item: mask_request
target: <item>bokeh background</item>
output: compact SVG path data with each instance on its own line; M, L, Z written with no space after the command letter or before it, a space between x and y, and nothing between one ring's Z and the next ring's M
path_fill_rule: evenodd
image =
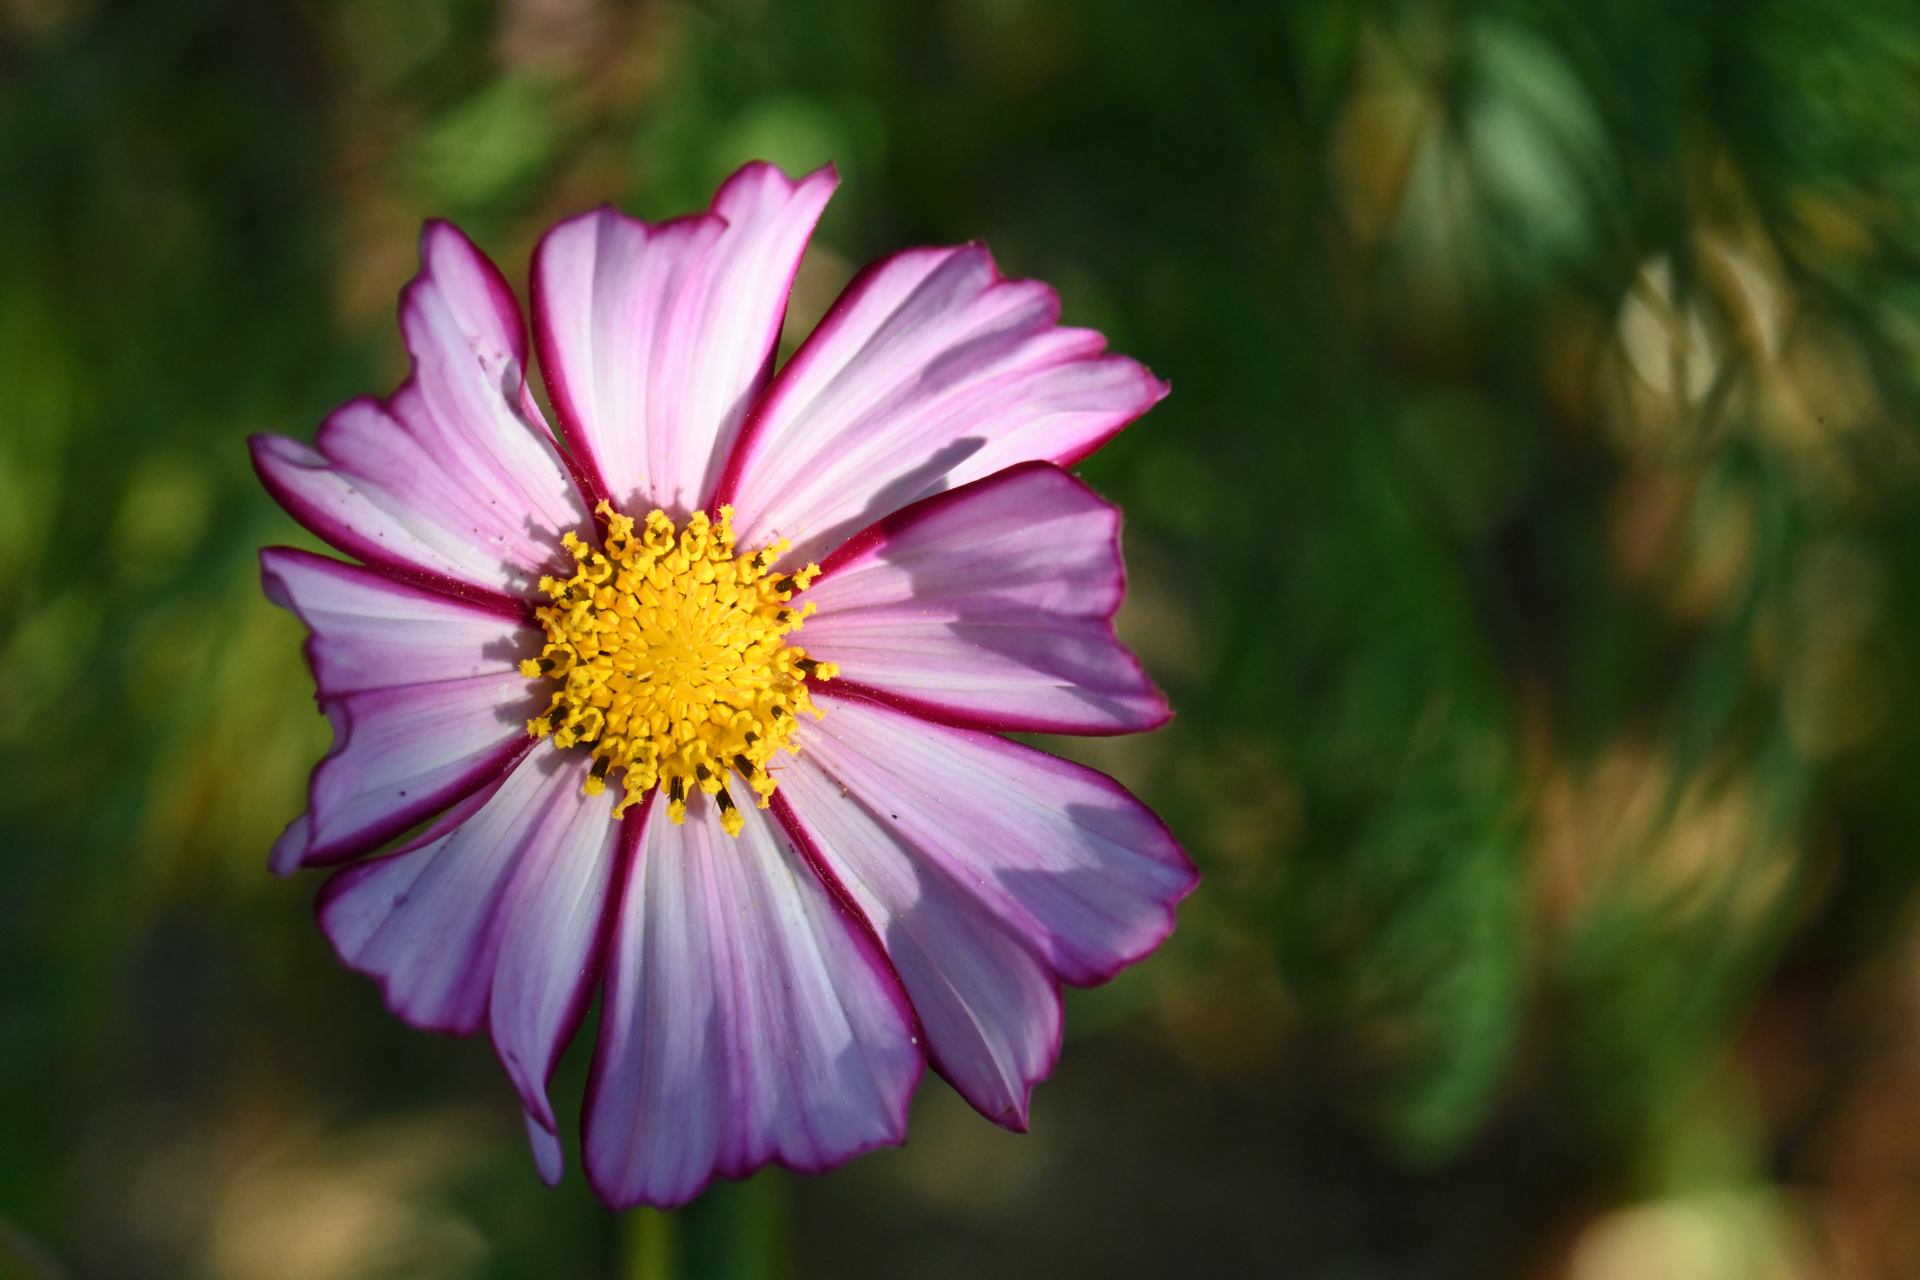
M1908 0L1458 0L1452 3L815 2L0 0L0 1238L0 1275L34 1277L878 1276L1260 1274L1327 1280L1865 1280L1920 1271L1920 97L1920 14ZM1158 734L1066 749L1122 778L1167 816L1207 875L1161 955L1070 1005L1070 1045L1023 1138L992 1128L929 1077L906 1145L813 1181L771 1172L674 1215L604 1213L576 1173L554 1193L536 1185L510 1094L485 1045L410 1033L331 960L309 917L317 879L272 880L263 859L327 742L299 655L299 627L258 595L254 548L304 538L252 481L242 437L262 428L306 436L329 407L401 377L393 308L425 216L455 218L518 280L544 226L603 199L650 217L690 210L750 157L845 175L795 290L789 344L861 263L901 245L985 238L1008 271L1057 283L1068 312L1172 380L1175 394L1082 471L1125 508L1134 591L1123 624L1180 711ZM576 1106L585 1054L573 1052L557 1093Z

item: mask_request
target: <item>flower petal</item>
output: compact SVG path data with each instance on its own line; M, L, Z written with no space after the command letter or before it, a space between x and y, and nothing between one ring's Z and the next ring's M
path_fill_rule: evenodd
M386 404L363 398L341 407L320 426L316 449L284 437L260 434L249 441L256 469L269 491L294 517L340 550L444 589L516 595L527 591L555 558L561 531L586 528L587 508L525 384L526 342L517 305L499 272L456 228L431 222L422 233L422 271L402 294L400 325L412 360L412 376Z
M1119 511L1067 473L1048 463L1028 463L920 502L869 527L830 556L824 575L804 596L819 612L804 628L804 646L812 656L839 664L841 680L872 690L884 701L945 722L992 729L1071 733L1120 733L1155 728L1171 714L1137 660L1115 636L1111 621L1124 593Z
M756 162L740 170L721 187L708 214L650 225L605 207L562 223L547 234L535 252L532 286L536 336L542 367L562 428L601 490L624 510L639 516L657 505L679 517L704 504L750 403L765 382L794 274L813 227L839 179L830 166L793 182L771 165Z
M455 680L513 671L525 653L522 646L539 636L519 607L457 598L395 580L384 573L293 548L269 547L260 552L263 589L270 601L296 614L312 633L305 649L322 697L441 680Z
M917 856L887 829L890 821L849 795L806 754L782 768L774 811L813 857L828 866L878 932L924 1027L931 1064L983 1115L1009 1128L1025 1130L1031 1084L1050 1075L1059 1047L1062 1014L1058 980L967 884L937 863Z
M832 693L831 683L815 694L826 716L801 727L802 754L781 768L778 802L882 937L921 1017L936 1066L984 1115L1015 1126L1024 1125L1027 1089L1050 1070L1057 1050L1059 1008L1020 951L1052 976L1079 985L1100 983L1153 950L1172 930L1175 904L1196 885L1196 873L1162 822L1105 775L994 736L928 723L884 706Z
M524 1114L525 1129L538 1173L542 1181L550 1187L559 1185L564 1172L564 1152L557 1133L545 1129L530 1111Z
M1057 328L1058 297L1041 283L1003 279L983 246L911 250L883 260L856 279L777 377L741 435L714 498L735 505L741 544L753 546L784 537L793 544L794 563L821 558L858 529L919 499L1031 459L1069 465L1086 456L1166 394L1166 386L1131 359L1103 354L1104 339L1092 330Z
M298 846L291 837L276 844L273 870L285 875L301 866L331 865L367 853L498 777L530 744L523 726L537 708L526 680L513 673L464 681L447 681L353 694L322 702L334 728L334 745L312 774Z
M525 721L538 708L531 684L514 668L529 631L492 609L394 581L380 572L287 548L268 548L261 554L263 586L269 599L295 613L312 631L306 648L322 707L334 725L335 745L311 776L308 813L297 819L275 845L271 865L277 873L358 857L496 778L526 746Z
M488 1024L498 1054L534 1122L551 1131L556 1125L544 1088L562 1048L578 1026L599 961L602 916L609 898L619 828L611 819L612 792L586 797L580 790L589 765L585 753L533 751L493 787L466 800L400 853L343 869L322 890L320 923L345 965L376 979L392 1012L416 1027L462 1035Z
M770 1161L813 1172L904 1136L906 1105L923 1066L910 1007L864 922L836 899L762 811L747 807L741 836L725 837L711 803L696 795L685 824L675 827L655 805L615 924L601 1026L586 1103L584 1162L594 1188L612 1205L676 1206L692 1199L716 1174L737 1178Z

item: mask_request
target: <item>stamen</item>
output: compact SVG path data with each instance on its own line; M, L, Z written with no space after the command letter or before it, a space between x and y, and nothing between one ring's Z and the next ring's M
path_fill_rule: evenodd
M744 825L744 818L738 811L729 793L723 788L714 796L720 812L722 825L729 835L737 837Z
M534 610L547 642L539 657L521 662L522 674L555 684L549 707L528 723L528 733L565 749L584 745L594 760L582 790L597 796L612 773L622 774L616 817L656 787L666 788L670 821L682 823L691 791L711 795L727 832L738 835L744 820L725 784L729 765L749 784L764 809L777 786L767 762L789 744L799 711L820 717L809 696L807 681L832 679L838 669L783 641L813 610L787 603L819 575L815 564L776 578L767 573L786 545L779 543L736 557L728 507L714 520L697 510L679 530L662 511L650 511L637 530L633 519L602 503L595 509L605 528L601 551L568 532L561 543L576 565L571 578L542 577L538 586L551 603Z

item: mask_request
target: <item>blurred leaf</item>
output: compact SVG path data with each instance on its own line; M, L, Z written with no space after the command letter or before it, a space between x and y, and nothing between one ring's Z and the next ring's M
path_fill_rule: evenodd
M552 109L552 88L542 77L529 73L511 73L497 79L436 120L416 141L412 168L429 205L455 210L493 203L509 193L526 188L551 161L559 135Z

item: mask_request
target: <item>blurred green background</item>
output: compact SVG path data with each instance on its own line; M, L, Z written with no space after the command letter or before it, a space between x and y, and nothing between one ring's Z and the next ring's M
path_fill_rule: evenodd
M1165 4L1004 0L669 3L0 0L0 1241L0 1275L315 1279L422 1276L1267 1274L1315 1279L1846 1280L1920 1275L1920 627L1920 14L1908 0ZM603 199L650 217L695 209L739 162L760 155L797 170L833 159L845 178L797 284L787 340L803 334L858 265L898 246L985 238L1008 271L1057 283L1068 312L1172 380L1174 395L1082 470L1126 509L1134 593L1122 623L1180 712L1156 735L1063 748L1120 776L1166 815L1208 877L1159 957L1070 1005L1069 1047L1023 1138L992 1128L929 1078L907 1144L815 1181L768 1173L665 1218L604 1213L576 1171L553 1193L536 1185L510 1092L485 1046L408 1032L330 958L309 917L318 878L272 880L263 860L328 739L299 656L299 627L258 595L255 547L304 539L251 479L242 437L263 428L306 437L327 409L402 376L392 310L425 216L458 220L517 282L544 226ZM574 1110L586 1055L575 1048L556 1094Z

